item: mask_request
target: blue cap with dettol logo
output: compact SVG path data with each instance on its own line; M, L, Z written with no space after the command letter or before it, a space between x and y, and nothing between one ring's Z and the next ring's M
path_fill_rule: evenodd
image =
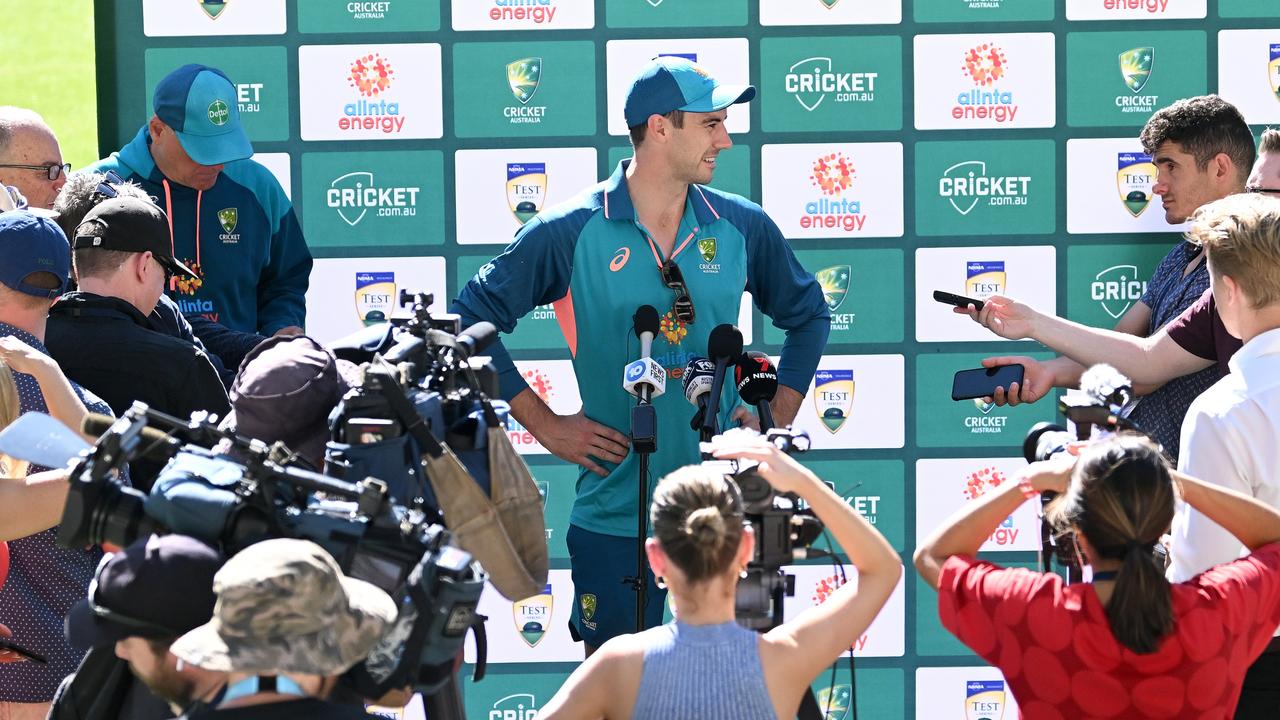
M187 64L169 73L156 86L153 97L154 112L160 120L174 130L182 147L190 158L200 165L213 166L249 158L254 152L241 123L236 88L221 70L198 64Z
M690 112L714 112L733 104L749 102L757 95L755 87L748 85L722 85L698 64L680 56L661 56L654 59L641 70L627 93L624 108L625 121L629 128L644 124L651 115L664 115L675 110Z

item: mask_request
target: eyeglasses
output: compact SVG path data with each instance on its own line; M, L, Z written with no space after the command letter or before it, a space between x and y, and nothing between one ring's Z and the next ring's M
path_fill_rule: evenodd
M162 262L153 254L152 258L161 268L164 275L164 282L167 287L175 274Z
M39 165L17 164L0 164L1 167L35 170L44 170L49 181L55 181L62 175L70 173L71 167L71 163L60 163L62 164Z
M97 598L99 578L103 570L113 555L109 553L102 558L89 585L87 601L90 609L96 617L120 625L166 635L181 635L182 633L158 624L125 615L117 612L100 604Z
M695 319L695 309L681 271L672 258L667 260L660 268L663 282L665 286L674 291L676 295L673 306L673 311L678 319L687 325L693 324Z
M103 179L95 188L92 194L92 199L95 205L104 200L118 197L119 193L115 186L123 184L123 180L116 172L109 170L104 175Z
M1280 194L1280 188L1271 188L1252 186L1254 187L1246 187L1245 190L1248 193L1279 194Z

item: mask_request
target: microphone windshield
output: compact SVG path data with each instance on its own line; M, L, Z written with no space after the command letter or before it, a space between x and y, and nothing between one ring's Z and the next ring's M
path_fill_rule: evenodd
M734 326L727 324L722 324L714 327L710 334L708 344L708 356L716 360L731 361L741 355L743 348L743 340L741 332Z
M468 354L474 355L475 353L484 351L498 337L498 330L491 322L483 321L475 324L464 330L458 337L459 342L469 347Z
M771 401L775 396L778 385L776 368L767 355L757 351L751 351L740 356L735 369L735 380L738 393L746 403L756 405L764 401Z
M710 392L713 382L715 371L715 363L705 358L694 357L689 360L683 376L683 385L686 399L697 406L699 397Z
M633 317L634 326L637 337L646 332L650 333L656 336L659 331L660 323L660 318L656 309L652 306L647 304L638 307Z

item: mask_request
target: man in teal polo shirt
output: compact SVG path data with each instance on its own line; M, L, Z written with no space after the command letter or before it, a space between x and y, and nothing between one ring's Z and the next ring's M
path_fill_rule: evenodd
M528 386L499 342L490 349L513 414L552 454L581 466L567 539L576 597L570 628L586 643L588 655L609 638L634 630L635 591L621 580L635 568L638 464L625 433L634 401L621 387L622 367L639 356L639 343L632 329L632 315L644 303L657 307L662 322L651 352L676 386L689 359L706 355L709 334L717 325L736 323L743 289L787 336L778 369L779 387L772 409L779 426L792 422L815 371L829 332L830 317L819 284L797 261L786 239L759 206L741 197L708 188L720 152L733 145L724 126L728 106L754 99L754 86L723 87L698 65L678 57L657 57L633 81L624 106L635 157L622 161L609 179L527 222L504 252L482 267L462 290L453 307L466 324L485 320L510 334L518 320L538 305L553 304L570 350L583 404L581 413L558 416ZM652 480L699 459L697 434L688 427L692 410L675 387L655 399L659 441L650 465ZM650 627L661 623L665 597L650 576L645 620ZM730 382L721 401L720 428L743 414ZM692 306L674 303L681 291L672 278L679 278Z

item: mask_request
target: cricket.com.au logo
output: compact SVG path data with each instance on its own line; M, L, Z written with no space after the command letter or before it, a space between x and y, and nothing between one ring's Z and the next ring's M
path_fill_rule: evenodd
M1010 66L1004 50L993 43L983 43L970 48L964 52L960 66L961 73L972 81L973 87L958 94L950 115L956 120L992 120L998 123L1014 122L1019 108L1013 92L1000 88L999 83L1006 79Z
M1114 102L1120 112L1150 114L1157 108L1159 96L1151 94L1142 94L1142 90L1146 87L1154 70L1155 49L1152 45L1130 49L1119 54L1120 75L1124 85L1130 92L1116 95Z
M1032 177L1025 176L988 175L988 163L981 160L968 160L953 165L944 170L938 185L939 196L948 200L953 209L961 215L968 215L980 202L985 206L1026 206L1028 202Z
M529 104L536 94L542 80L543 62L542 57L528 57L515 60L506 65L506 76L509 89L518 104L505 106L503 113L511 124L540 124L546 115L547 106Z
M804 59L792 64L784 78L784 89L807 111L812 112L822 105L829 95L833 103L865 103L875 101L875 85L879 73L837 71L830 57L818 56Z
M823 296L831 316L831 330L838 331L850 331L857 314L850 312L843 313L837 312L847 298L853 266L846 264L824 268L816 272L815 276L823 292Z
M406 118L401 112L400 103L389 96L396 79L396 72L390 60L377 53L370 53L360 56L351 62L346 79L348 86L357 94L357 99L344 105L337 124L339 130L378 130L389 135L399 133L403 130Z
M488 714L488 720L535 720L538 715L538 703L535 696L531 693L517 693L502 698L495 702Z
M1098 273L1090 285L1090 298L1099 304L1108 315L1114 319L1119 319L1136 302L1146 293L1147 283L1139 278L1137 265L1124 264L1110 267Z
M349 226L355 227L372 211L375 217L414 217L417 213L417 199L421 188L414 186L379 186L375 181L374 174L369 171L355 171L343 175L333 180L326 192L326 205L334 209Z
M868 216L863 214L860 200L849 198L856 176L856 169L852 159L841 152L833 152L821 156L813 162L809 179L810 185L821 193L820 197L805 202L799 222L800 227L807 229L831 229L851 233L862 231Z

